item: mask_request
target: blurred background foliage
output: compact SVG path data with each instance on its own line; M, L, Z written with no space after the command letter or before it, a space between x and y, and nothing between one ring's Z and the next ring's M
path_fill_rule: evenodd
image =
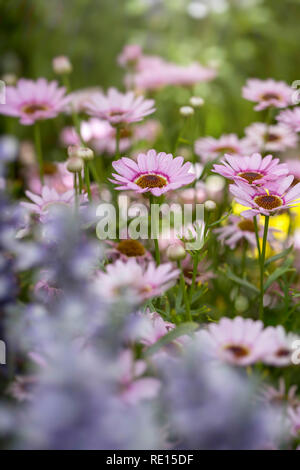
M116 57L126 43L139 43L146 53L157 54L178 63L185 64L196 60L206 64L218 64L219 76L213 83L199 85L195 91L205 97L206 101L203 130L206 134L218 136L222 133L235 132L241 134L246 125L259 118L253 110L253 105L241 98L240 89L248 77L283 79L289 83L300 78L299 32L300 14L300 0L70 0L0 0L0 74L15 73L19 77L35 78L42 76L54 79L51 63L53 56L64 54L71 58L74 68L71 79L73 88L99 85L104 88L112 85L122 88L124 71L116 64ZM170 114L189 98L185 89L167 89L162 93L157 115L166 123L170 121ZM53 143L58 125L48 121L45 125L46 142ZM31 129L17 127L19 135L31 136ZM2 131L6 120L1 116L0 126Z

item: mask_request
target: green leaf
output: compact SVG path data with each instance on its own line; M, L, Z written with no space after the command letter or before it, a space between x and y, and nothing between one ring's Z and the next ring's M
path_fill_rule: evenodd
M225 274L226 274L229 279L242 286L246 288L251 290L256 293L259 293L259 289L254 285L245 279L237 276L228 268Z
M277 268L268 278L268 279L264 285L264 291L266 291L272 284L274 282L279 278L285 274L285 273L295 271L295 268L292 268L290 267L293 261L294 260L290 259L284 265Z
M232 209L230 209L230 211L226 213L226 214L216 221L208 225L209 228L213 227L219 224L223 221L227 219L231 214L232 213Z
M292 251L293 247L294 246L290 246L290 247L283 251L269 258L265 261L265 266L267 266L272 263L278 260L287 256Z
M187 322L181 324L161 338L154 344L147 349L144 354L146 358L152 355L157 352L160 348L168 344L176 339L181 336L191 333L196 330L199 326L197 323L193 322Z

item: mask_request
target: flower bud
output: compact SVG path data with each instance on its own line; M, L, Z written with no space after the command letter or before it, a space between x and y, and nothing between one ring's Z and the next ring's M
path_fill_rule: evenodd
M11 73L8 73L3 75L2 79L8 87L9 86L14 86L17 82L17 76L15 74Z
M81 158L85 161L90 161L94 159L94 154L93 150L87 147L79 147L78 146L76 155L80 158Z
M195 107L193 108L198 108L203 106L204 104L204 99L202 97L194 96L190 98L190 102L191 106Z
M215 202L211 200L207 200L204 204L205 209L208 211L212 211L216 209L216 204Z
M54 72L59 75L68 74L72 72L72 65L68 57L64 56L57 56L52 60L52 64Z
M70 158L69 159L67 162L67 170L72 173L78 173L82 171L83 167L83 161L81 158L74 156Z
M70 145L70 147L69 145L67 149L68 157L70 158L76 156L77 156L77 154L78 146L74 145Z
M180 109L180 114L185 117L186 117L190 116L194 114L194 109L190 106L182 106Z
M170 261L178 261L182 260L186 257L186 253L185 249L181 244L177 243L170 245L169 246L167 249L167 256Z

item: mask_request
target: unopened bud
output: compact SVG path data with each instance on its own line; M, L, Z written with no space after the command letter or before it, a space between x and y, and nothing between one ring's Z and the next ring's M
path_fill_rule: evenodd
M205 209L208 211L212 211L216 209L216 204L215 202L211 200L207 200L204 204Z
M194 109L190 106L182 106L180 109L180 113L181 115L186 117L190 116L194 114Z
M3 75L2 79L8 87L9 86L14 86L17 82L17 76L15 74L11 73L8 73Z
M68 157L71 158L75 156L77 156L77 154L78 146L73 145L69 145L67 149Z
M193 106L195 108L202 107L204 104L204 99L202 97L194 96L190 98L190 102L191 106Z
M83 161L81 158L74 156L67 161L67 170L72 173L78 173L82 171L83 167Z
M94 159L94 154L93 150L87 147L78 147L77 149L77 153L76 155L86 161L90 161Z
M173 244L168 247L167 252L167 256L169 260L174 261L178 261L182 260L186 257L186 253L185 249L181 244L177 243L178 244Z
M52 64L54 72L57 74L63 75L64 74L68 74L72 72L72 65L68 57L64 56L57 56L52 60Z

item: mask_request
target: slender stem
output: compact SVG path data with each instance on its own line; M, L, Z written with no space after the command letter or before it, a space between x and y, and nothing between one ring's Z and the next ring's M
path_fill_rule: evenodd
M155 256L155 259L158 266L160 263L160 252L159 247L158 238L154 237ZM152 234L152 214L151 208L154 203L155 205L155 198L150 192L150 223L149 228L150 238ZM156 233L155 235L157 235Z
M193 259L193 267L192 282L190 292L190 302L192 302L192 299L195 287L197 271L199 262L199 253L197 250L196 252Z
M84 167L84 174L86 187L88 195L89 201L93 200L92 199L91 191L90 186L90 182L89 167L88 162L85 162Z
M246 266L247 253L248 243L246 239L243 240L242 253L241 271L241 276L243 279L244 275Z
M260 263L260 311L259 309L260 315L260 319L263 320L264 310L263 304L264 290L264 269L265 259L266 247L268 231L269 223L269 216L265 216L265 221L263 239L262 249Z
M256 240L258 252L259 261L261 257L260 243L259 240L259 236L257 220L256 216L254 216L253 220L254 224Z
M81 194L82 193L83 185L82 175L81 170L78 174L79 184L79 194Z
M186 320L188 321L192 321L192 317L191 315L189 298L187 294L187 291L185 285L185 280L183 271L181 261L178 261L178 267L180 270L180 284L182 292L186 310Z
M75 210L77 213L78 205L78 188L77 177L77 173L74 173L74 177L73 181L75 197Z
M34 125L34 135L36 152L38 161L39 169L41 183L43 186L44 182L44 175L43 160L41 142L41 137L39 123L37 120Z
M116 129L116 158L119 158L120 156L120 140L121 130L120 126L117 126Z

